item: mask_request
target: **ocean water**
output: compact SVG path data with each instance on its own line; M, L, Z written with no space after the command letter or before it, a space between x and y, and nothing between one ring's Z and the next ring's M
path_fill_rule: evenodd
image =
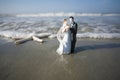
M6 15L0 14L0 37L7 37L8 39L11 38L23 38L28 37L32 35L37 35L47 33L52 35L56 35L56 34L58 30L62 25L62 22L64 18L68 18L71 15L75 17L75 20L78 24L78 32L77 37L80 38L91 38L96 39L97 38L104 39L120 39L120 14L103 14L97 13L99 14L88 13L90 14L84 13L43 13L39 14L24 14Z

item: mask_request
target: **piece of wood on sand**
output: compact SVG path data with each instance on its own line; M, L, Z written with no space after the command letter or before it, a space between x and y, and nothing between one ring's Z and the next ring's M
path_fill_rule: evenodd
M21 44L26 42L32 40L32 37L29 37L27 38L15 41L15 44Z
M42 34L30 36L30 37L19 40L15 41L15 44L21 44L26 42L32 40L42 43L43 41L44 40L39 38L46 38L51 35L47 33L46 34Z
M35 36L32 36L32 39L35 41L42 43L43 41L43 39L41 39Z
M47 38L52 34L50 33L41 33L43 34L32 35L37 37L40 38Z
M47 37L51 39L58 37L57 36L57 34L51 34L51 35Z

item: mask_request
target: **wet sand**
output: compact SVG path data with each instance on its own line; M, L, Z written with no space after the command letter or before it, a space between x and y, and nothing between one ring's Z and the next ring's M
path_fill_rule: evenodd
M0 40L0 80L120 80L120 40L83 40L79 39L77 42L75 53L76 54L65 55L61 56L56 53L56 49L58 48L58 43L56 39L46 39L46 42L42 44L33 41L29 41L25 43L18 45L16 45L12 42L7 42L7 43L2 40Z

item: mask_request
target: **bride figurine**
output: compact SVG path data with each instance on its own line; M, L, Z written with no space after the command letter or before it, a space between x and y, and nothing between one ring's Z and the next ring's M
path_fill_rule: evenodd
M71 51L71 33L70 28L67 24L67 19L64 19L63 21L63 25L59 30L57 34L57 38L59 42L59 46L57 50L55 51L60 55L65 54L69 54Z

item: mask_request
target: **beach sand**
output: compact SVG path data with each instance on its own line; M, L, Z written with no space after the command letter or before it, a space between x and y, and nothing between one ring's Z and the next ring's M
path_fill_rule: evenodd
M61 56L56 53L56 49L58 48L58 43L57 39L45 39L45 42L42 44L37 42L31 41L29 41L25 43L19 45L15 45L14 42L5 42L4 40L0 40L0 80L120 80L120 40L96 40L78 39L75 52L74 54L64 55Z

